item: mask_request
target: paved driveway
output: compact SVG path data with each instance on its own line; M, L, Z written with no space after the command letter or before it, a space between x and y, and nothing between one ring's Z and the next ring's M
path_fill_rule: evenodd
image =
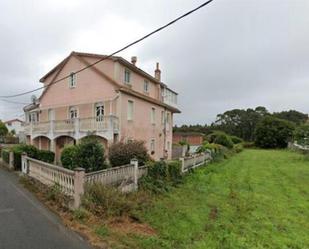
M49 211L27 191L19 184L16 175L5 170L0 167L0 249L83 249L90 249L89 245L84 241L78 235L67 229L62 225L60 220L53 214Z

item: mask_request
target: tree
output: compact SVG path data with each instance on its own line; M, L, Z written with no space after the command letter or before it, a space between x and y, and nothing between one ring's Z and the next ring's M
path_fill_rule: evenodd
M8 130L5 124L0 120L0 137L6 136L8 134Z
M255 142L256 146L263 148L285 148L292 137L294 129L295 128L293 123L286 120L276 118L276 117L271 116L267 116L261 120L258 124L255 131Z
M133 141L126 143L122 142L114 143L109 149L109 159L112 166L119 166L129 164L131 159L136 158L141 166L146 163L145 162L150 159L146 149L145 144L143 141Z
M295 110L291 110L287 111L277 112L273 113L273 117L274 116L281 119L287 120L293 122L298 125L304 124L308 119L308 114L305 114Z
M246 109L235 109L227 111L222 114L218 114L215 122L212 126L212 128L223 131L227 133L241 138L247 141L254 141L254 134L255 128L258 122L265 116L269 115L267 109L264 107L260 106L253 109L249 108L245 110Z
M296 141L298 144L305 145L309 145L309 125L302 125L298 127L297 127L293 135L295 143Z

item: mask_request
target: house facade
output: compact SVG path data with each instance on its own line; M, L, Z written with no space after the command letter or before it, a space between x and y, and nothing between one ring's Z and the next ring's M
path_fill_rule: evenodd
M107 150L112 143L119 141L128 142L134 140L140 140L144 141L150 155L156 160L163 158L171 158L173 114L180 112L177 107L177 94L161 81L161 73L158 62L153 77L136 66L136 56L129 62L121 57L111 57L77 74L75 72L105 57L103 55L73 52L39 80L46 87L38 100L34 99L32 104L24 108L26 119L25 131L28 144L32 144L41 149L50 150L56 152L56 158L59 162L62 149L68 144L75 144L88 135L97 136ZM57 81L69 75L70 77Z
M13 119L11 120L5 121L4 123L9 131L10 132L15 131L15 134L20 135L18 134L23 133L24 129L23 124L24 122L22 120L18 119Z

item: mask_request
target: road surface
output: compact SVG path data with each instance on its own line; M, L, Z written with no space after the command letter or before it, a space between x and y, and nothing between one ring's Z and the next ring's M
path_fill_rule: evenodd
M90 249L91 247L78 235L64 227L58 217L49 211L30 193L19 184L17 176L13 173L7 171L0 167L0 249Z

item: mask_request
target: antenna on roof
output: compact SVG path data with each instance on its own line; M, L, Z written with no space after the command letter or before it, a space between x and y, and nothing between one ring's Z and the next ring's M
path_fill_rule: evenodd
M37 99L36 95L32 95L31 97L31 101L34 105L35 103L36 105Z

